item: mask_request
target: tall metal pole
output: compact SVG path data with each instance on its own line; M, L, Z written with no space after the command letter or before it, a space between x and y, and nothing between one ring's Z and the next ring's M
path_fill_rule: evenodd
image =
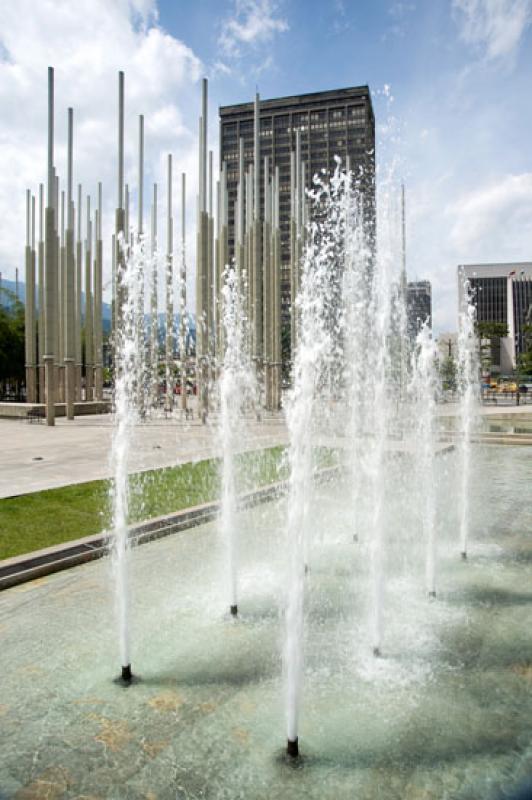
M65 313L64 317L65 323L64 337L65 389L66 415L69 420L74 419L75 384L75 268L74 245L74 216L73 193L73 108L68 108L68 151L67 166L67 224L64 267L66 272L65 288Z
M144 115L139 115L139 152L138 175L139 186L138 189L138 233L140 237L143 233L143 201L144 179Z
M45 320L45 283L44 272L45 268L44 261L44 187L42 183L39 186L39 230L38 253L38 353L39 375L39 401L45 404L45 387L44 383L45 377L44 363L43 359L44 353Z
M138 177L138 245L142 253L141 262L142 273L140 277L138 297L137 318L137 346L140 357L139 376L139 383L137 389L137 399L138 407L141 418L145 415L146 400L145 395L145 331L144 308L145 303L144 288L146 253L143 238L143 215L144 167L144 116L139 115L139 130Z
M25 281L26 285L25 300L25 346L26 378L26 401L32 403L36 402L35 333L35 259L34 255L35 203L30 191L26 192L26 237L25 260Z
M153 184L153 198L151 214L151 248L152 270L151 301L151 364L152 374L151 378L152 394L152 406L155 410L158 405L159 388L158 369L159 332L158 317L158 263L157 240L157 183Z
M165 384L166 389L165 398L165 408L167 412L171 412L173 408L173 382L172 378L174 350L173 290L173 251L172 188L172 155L168 153L167 170L167 236L166 259L166 348L165 359L166 363Z
M82 372L82 298L83 292L82 279L83 267L82 269L83 257L82 230L82 185L78 183L77 204L76 258L75 295L75 391L75 399L80 402L82 398L81 392Z
M254 112L254 157L253 218L254 222L252 234L253 239L252 260L252 355L255 363L259 385L262 389L263 329L263 290L262 247L262 234L260 188L260 98L258 92L255 97Z
M121 329L124 307L124 292L123 271L125 266L124 251L126 245L125 236L124 189L124 74L121 70L118 75L118 170L117 207L115 213L115 236L114 251L115 271L115 296L114 327L113 332L114 362L115 370L117 365L116 350Z
M65 205L65 191L61 189L60 198L60 217L59 273L59 298L58 331L59 336L58 347L58 375L59 401L65 403L65 366L64 362L65 352L65 317L66 289L66 256L65 233L66 224Z
M95 245L96 249L94 267L94 361L95 365L94 372L94 400L101 402L103 398L103 338L102 317L103 287L102 283L103 263L102 218L102 183L98 182L98 205L95 229Z
M46 298L44 359L45 373L46 399L46 417L47 425L51 426L55 425L55 382L54 377L56 305L55 287L56 283L55 266L55 249L56 245L54 208L55 204L55 187L53 161L54 149L54 74L53 67L48 67L48 152L47 175L47 206L45 214L45 292Z
M86 229L85 252L85 400L89 401L93 400L93 317L92 292L92 227L90 205L90 196L87 194L86 203Z
M200 119L199 164L199 193L197 243L196 268L196 354L199 412L202 422L206 423L209 399L209 349L208 306L209 284L208 263L209 222L207 208L207 80L203 78L202 87L202 115Z
M186 412L187 406L187 348L186 344L187 336L187 323L186 300L187 291L186 284L187 275L186 274L186 174L182 172L181 191L181 256L180 279L180 339L179 344L181 375L181 409Z
M214 229L213 206L213 152L209 149L208 156L208 206L207 211L208 217L207 238L207 266L208 282L207 305L207 326L209 335L208 350L208 355L211 368L209 376L209 380L213 380L215 365L214 361L215 345L215 324L214 291L215 282L214 275Z

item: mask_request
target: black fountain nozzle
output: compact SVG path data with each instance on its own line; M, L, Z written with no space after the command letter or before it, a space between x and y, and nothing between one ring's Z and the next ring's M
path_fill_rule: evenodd
M131 683L133 677L130 664L123 666L122 665L121 678L125 683Z
M298 736L293 740L287 739L287 745L286 752L289 757L294 758L299 758Z
M354 533L353 536L353 542L356 543L359 541L358 533Z
M307 575L310 573L310 567L308 563L305 563L304 568L304 574Z
M462 550L461 555L462 560L467 560L467 554L464 550L463 552Z
M381 656L381 651L379 646L375 646L373 649L373 656L377 658L380 658Z
M238 614L238 606L235 604L230 606L230 612L231 616L236 617Z
M430 591L429 590L428 595L429 599L435 599L436 597L436 591L434 590Z

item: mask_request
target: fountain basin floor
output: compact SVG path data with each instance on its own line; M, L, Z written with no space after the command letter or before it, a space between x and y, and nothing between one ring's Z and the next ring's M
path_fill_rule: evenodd
M239 514L240 562L239 618L232 620L224 597L223 548L214 523L136 548L131 556L133 669L139 680L126 689L113 681L120 671L114 622L110 561L98 561L3 592L0 598L0 798L167 798L247 800L274 798L388 799L499 798L532 776L532 638L531 627L532 507L530 500L532 461L527 448L480 446L474 449L475 480L470 552L465 563L459 559L455 502L456 453L440 458L439 569L436 601L426 598L423 580L423 549L411 499L415 488L401 484L407 471L397 462L397 488L388 505L387 577L383 658L374 659L369 647L369 581L366 516L363 507L355 515L345 500L350 488L344 483L316 488L309 515L314 537L307 580L305 681L299 738L302 757L295 765L286 761L281 659L282 631L281 607L286 553L283 501ZM353 544L354 518L360 540Z

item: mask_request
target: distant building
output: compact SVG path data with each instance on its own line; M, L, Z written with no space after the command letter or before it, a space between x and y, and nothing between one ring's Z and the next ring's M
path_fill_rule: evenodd
M459 314L464 310L465 295L464 284L468 281L471 291L472 301L475 305L477 322L506 324L508 336L500 338L500 348L493 348L494 366L504 372L512 371L516 365L516 358L525 350L525 337L523 328L532 314L532 262L518 262L514 263L501 263L458 265Z
M407 283L407 327L408 333L411 339L415 339L424 323L428 322L429 327L432 327L432 308L431 285L430 281L424 280Z
M296 147L296 131L300 131L302 160L306 165L306 180L309 188L312 184L313 176L324 171L334 171L336 164L335 157L339 155L344 165L349 158L351 168L356 175L361 175L369 224L374 226L375 124L371 96L368 86L353 87L260 101L261 209L264 203L263 190L264 157L268 155L271 168L278 166L280 175L281 283L282 318L285 322L289 319L291 299L290 271L291 267L290 240L290 154ZM235 219L235 203L237 194L239 141L243 140L245 170L253 161L253 143L254 105L249 103L220 107L220 163L226 162L229 203L228 214L228 241L230 258L234 257Z

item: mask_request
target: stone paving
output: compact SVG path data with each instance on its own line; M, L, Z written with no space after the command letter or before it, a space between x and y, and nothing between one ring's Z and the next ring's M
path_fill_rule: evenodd
M71 484L106 478L111 475L110 458L113 428L111 415L95 415L90 417L78 418L73 422L58 418L55 427L21 421L0 419L0 498L8 497ZM130 473L210 458L219 453L218 419L214 415L209 425L203 425L196 419L186 422L177 416L166 420L163 416L147 420L135 428L130 460ZM269 447L286 441L286 432L282 418L269 415L259 423L252 419L246 420L246 435L242 441L242 450Z
M0 418L0 498L110 477L110 454L113 428L111 415L95 415L88 417L79 417L73 422L61 418L56 420L56 426L50 429L44 424ZM177 411L174 417L157 416L136 427L131 452L130 471L134 472L170 466L211 457L219 453L218 419L215 414L208 425L202 425L197 418L185 422ZM283 417L279 415L265 415L260 423L253 418L246 420L246 432L242 439L242 450L267 447L287 442L287 435ZM532 405L518 407L512 406L503 407L485 406L481 409L482 416L495 419L528 420L532 423ZM452 417L458 413L458 405L449 403L438 407L438 415Z

